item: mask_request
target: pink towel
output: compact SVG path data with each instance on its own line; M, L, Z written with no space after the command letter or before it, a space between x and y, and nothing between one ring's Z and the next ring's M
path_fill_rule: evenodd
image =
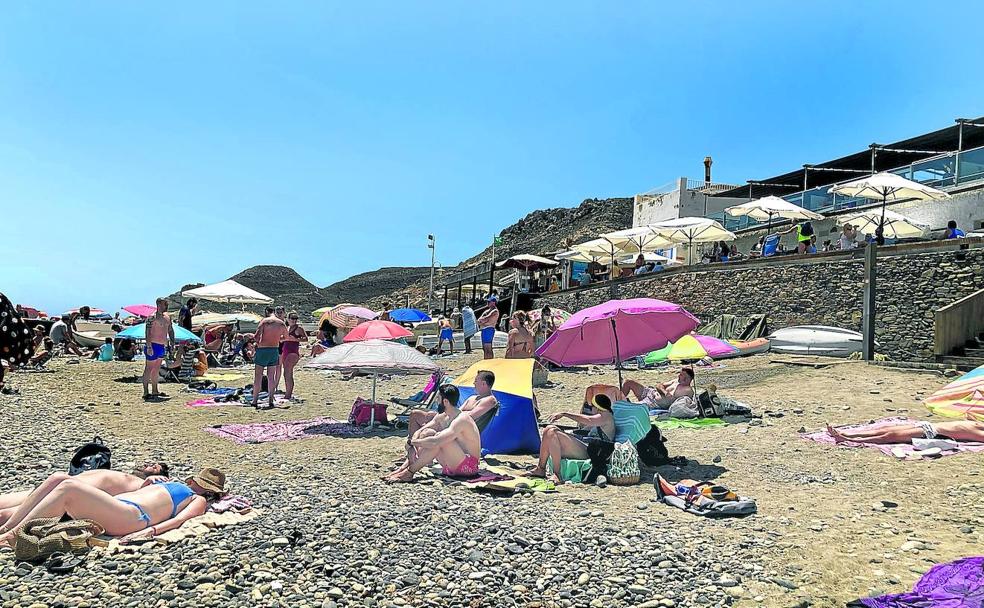
M204 398L191 401L186 403L186 407L196 408L199 407L214 407L219 406L223 404L223 402L215 402L214 399L209 398L205 399Z
M817 442L851 448L856 447L862 447L876 449L889 456L893 455L893 450L900 449L907 455L918 450L910 443L880 444L868 443L857 441L850 441L838 443L824 430L801 434L802 438ZM903 417L890 417L877 420L870 424L838 426L838 430L868 430L905 423L914 423L914 420ZM950 455L962 452L984 452L984 443L960 441L957 450L945 451L941 455Z

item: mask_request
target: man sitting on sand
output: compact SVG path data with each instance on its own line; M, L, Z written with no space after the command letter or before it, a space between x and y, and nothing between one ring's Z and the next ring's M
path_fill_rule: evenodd
M0 495L0 536L14 528L24 520L24 516L59 485L70 479L100 490L112 496L137 490L144 486L167 477L169 470L166 463L145 463L130 473L101 469L86 471L73 476L63 473L52 474L39 486L32 491L15 492Z
M258 399L265 369L267 374L268 402L266 409L274 408L275 389L279 382L277 371L279 367L279 354L280 342L287 337L287 326L275 313L275 309L268 306L266 310L267 316L259 323L254 336L257 344L254 360L255 366L252 405L259 410Z
M492 391L496 376L490 371L482 370L477 373L474 381L475 395L471 396L461 405L460 410L468 414L475 422L481 433L495 415L498 402ZM419 430L431 423L438 414L437 411L414 410L410 415L408 421L408 438L407 451L408 457L412 450L411 440Z
M438 388L440 400L436 416L410 439L410 452L405 462L391 474L383 478L386 482L411 482L416 473L436 461L441 464L445 475L459 477L475 476L478 472L481 446L480 432L471 416L463 413L456 405L460 397L457 387L453 385L445 385Z
M622 393L626 395L634 395L636 399L651 408L666 408L678 398L686 396L693 397L695 393L693 388L694 370L689 367L683 367L676 380L658 384L648 387L634 380L626 380L621 387Z
M849 441L878 444L909 443L913 439L938 439L958 441L969 441L984 442L984 422L965 420L932 423L925 421L915 421L876 428L860 430L837 430L828 423L827 430L831 437L838 443Z

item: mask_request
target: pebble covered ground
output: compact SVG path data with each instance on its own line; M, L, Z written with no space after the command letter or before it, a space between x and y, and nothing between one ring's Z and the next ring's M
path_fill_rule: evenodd
M834 606L870 593L904 591L933 563L978 553L984 522L972 506L980 506L979 455L960 455L933 462L900 463L875 451L836 449L798 439L798 430L892 415L927 416L920 399L949 380L937 374L897 371L851 363L818 370L772 364L766 354L698 372L698 380L751 405L763 418L722 428L669 431L669 450L690 459L687 468L661 467L658 471L672 479L704 476L757 499L760 513L747 519L717 521L698 518L656 503L650 477L635 487L564 486L559 493L496 497L430 479L392 487L377 480L401 451L404 438L395 432L355 438L322 437L281 443L237 445L201 431L209 424L347 415L356 394L368 395L369 379L341 380L336 376L302 369L297 384L305 403L262 413L235 405L195 410L182 405L194 396L168 384L172 399L159 405L140 402L140 385L118 381L139 374L139 364L53 361L51 374L11 374L9 384L21 394L0 396L2 465L0 492L27 487L64 468L75 447L97 433L112 446L116 469L163 457L183 476L207 465L228 471L232 491L249 497L263 513L258 519L167 547L151 543L119 554L97 549L70 575L53 575L0 552L0 606L404 606ZM577 409L586 385L615 380L612 369L591 368L575 373L551 373L552 386L536 391L543 413ZM381 396L410 395L423 384L419 376L380 381ZM454 374L476 360L474 355L441 360ZM626 372L645 381L667 376L667 371ZM503 458L527 466L531 458Z

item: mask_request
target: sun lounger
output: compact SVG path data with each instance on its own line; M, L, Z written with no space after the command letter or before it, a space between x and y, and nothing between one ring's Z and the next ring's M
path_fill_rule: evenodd
M421 392L409 399L391 398L390 402L404 407L403 411L393 416L395 423L406 425L410 415L414 411L419 410L426 411L432 409L435 396L437 393L437 389L441 384L444 377L442 372L436 372Z

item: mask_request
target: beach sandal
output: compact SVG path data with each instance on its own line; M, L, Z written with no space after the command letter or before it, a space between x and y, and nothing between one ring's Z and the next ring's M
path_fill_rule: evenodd
M70 553L57 552L50 555L43 565L47 571L54 574L66 574L71 572L85 561L87 554L83 554L77 556Z

